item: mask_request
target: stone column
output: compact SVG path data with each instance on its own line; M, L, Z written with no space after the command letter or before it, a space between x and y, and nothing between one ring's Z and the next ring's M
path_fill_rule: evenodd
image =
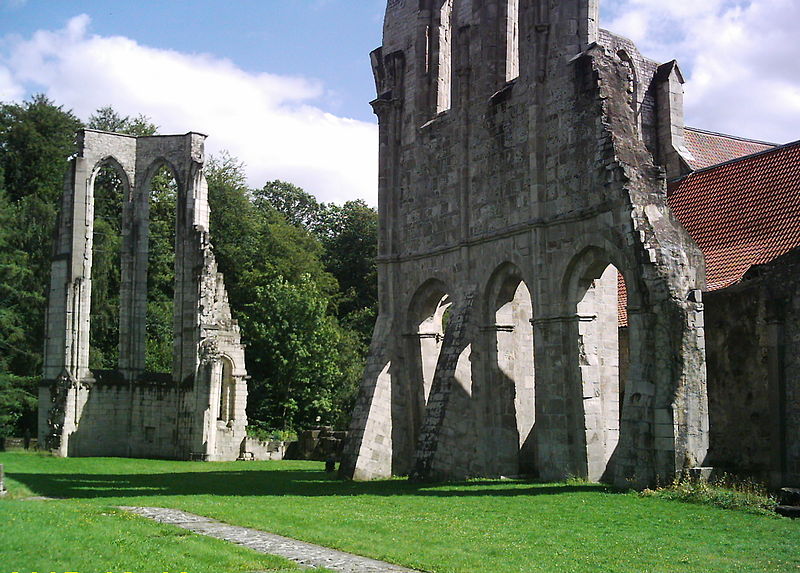
M582 391L577 363L576 353L580 316L573 314L537 318L533 319L536 363L536 446L539 477L546 480L559 480L571 476L583 476L587 474L585 447L585 431L581 401Z

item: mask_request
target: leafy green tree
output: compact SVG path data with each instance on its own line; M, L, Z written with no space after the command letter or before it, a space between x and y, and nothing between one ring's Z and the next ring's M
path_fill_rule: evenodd
M31 431L35 429L35 395L42 365L41 354L44 342L44 319L52 243L58 205L61 196L68 159L75 151L74 134L82 124L73 114L54 104L44 96L38 95L20 104L0 103L0 435L8 435L22 431L23 425Z
M377 306L377 212L362 200L347 201L343 206L328 205L321 239L325 252L323 259L327 270L337 279L340 291L339 298L339 317L358 330L367 340L370 336L376 316Z
M317 422L337 423L343 420L342 405L352 393L341 391L350 384L344 379L353 374L345 360L350 358L347 345L353 338L348 331L342 329L332 312L337 283L322 264L323 249L317 237L302 226L292 224L260 194L247 189L242 165L227 154L208 163L208 174L212 240L220 269L224 274L232 308L241 325L243 338L247 345L247 365L250 376L248 407L248 418L251 425L270 430L301 429Z
M0 446L5 438L23 434L26 429L32 434L36 423L35 419L37 403L37 395L39 377L35 376L29 377L21 377L5 372L0 372Z
M245 306L242 321L243 328L253 335L249 345L249 366L254 382L251 386L251 410L250 417L271 429L303 429L319 423L333 422L334 398L337 382L342 378L338 360L340 334L334 318L327 315L328 300L309 277L303 277L296 285L278 278L255 288L253 301Z
M36 333L31 331L31 310L39 309L43 312L44 302L42 288L31 288L35 281L29 255L15 244L17 209L8 199L0 181L0 372L15 372L23 374L36 374L41 366L40 351L31 346L37 340Z
M159 127L155 125L150 118L141 114L135 117L126 116L122 116L110 106L106 106L98 109L95 113L90 116L87 127L98 130L137 136L147 136L156 135Z
M338 333L338 378L333 395L332 422L339 427L346 427L361 377L377 313L377 276L375 259L377 251L377 212L362 201L350 201L341 206L321 203L299 187L282 181L271 181L259 190L253 192L255 204L265 212L271 208L280 213L293 226L310 232L322 246L321 257L325 270L335 278L338 287L331 295L329 313L336 314Z
M3 320L0 329L0 344L10 357L1 364L0 368L20 376L37 376L40 372L44 330L45 295L48 284L53 233L69 157L75 153L74 134L82 125L72 113L55 105L44 96L38 95L21 104L0 104L0 171L3 175L3 192L0 201L0 312Z
M61 196L68 158L75 153L75 132L83 125L72 113L56 105L43 95L34 95L31 100L20 104L0 104L0 165L4 172L5 183L10 201L16 202L28 197L36 197L48 205L57 205Z
M265 183L263 188L254 192L254 200L256 205L263 209L267 204L283 215L287 222L295 226L304 228L310 231L316 231L324 219L325 205L318 202L315 197L294 184L278 180Z

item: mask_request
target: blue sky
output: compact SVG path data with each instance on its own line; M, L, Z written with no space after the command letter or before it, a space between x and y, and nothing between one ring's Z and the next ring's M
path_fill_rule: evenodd
M0 0L0 37L15 33L27 38L38 30L57 30L73 17L86 13L91 19L90 32L104 36L125 36L149 47L186 53L202 53L229 59L245 72L303 76L320 80L327 89L322 99L327 111L367 121L374 117L368 103L374 96L374 85L369 64L369 52L380 45L385 0L236 0L229 2L218 0L142 0L134 2L113 0Z
M245 163L249 183L255 187L277 177L300 185L325 201L341 201L360 197L375 205L377 181L377 127L368 103L375 95L368 53L380 45L385 0L147 0L143 1L55 0L0 0L0 101L19 101L39 91L84 119L100 106L111 105L124 115L148 115L166 134L199 131L208 134L207 148L212 154L227 150ZM778 142L800 140L800 62L793 50L800 11L799 0L602 0L601 26L633 39L645 55L662 62L677 58L686 78L686 124L707 129Z

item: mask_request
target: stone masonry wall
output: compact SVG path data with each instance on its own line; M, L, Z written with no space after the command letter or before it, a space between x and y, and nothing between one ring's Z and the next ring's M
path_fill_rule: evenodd
M721 471L752 477L776 487L791 486L800 481L800 333L800 250L796 250L766 266L753 268L741 283L706 295L709 410L711 429L710 437L709 464Z
M162 381L139 384L132 389L126 384L97 384L92 387L78 423L78 428L72 438L70 455L163 458L188 457L179 455L176 451L176 425L180 391Z
M238 458L246 435L246 371L238 324L232 317L222 276L218 271L210 241L207 187L204 175L204 134L137 137L83 129L78 135L79 150L67 174L52 265L47 318L43 381L39 398L39 442L59 455L127 455L225 460ZM119 365L114 371L94 372L89 370L94 213L94 178L102 166L111 166L123 183L121 267ZM173 365L167 375L145 372L145 356L150 182L161 166L169 169L177 186L175 234L175 293L173 303Z
M510 24L497 20L515 15L502 0L388 1L382 46L372 54L378 97L373 103L380 125L379 218L379 317L340 472L359 479L409 473L421 479L447 479L509 472L508 455L498 456L491 436L503 435L503 428L518 428L523 411L509 412L496 383L513 386L514 404L535 403L535 416L528 436L519 436L517 466L549 480L572 475L636 485L669 478L680 468L702 464L708 444L702 306L694 292L703 287L702 255L671 214L665 202L665 176L653 159L652 139L674 130L649 124L681 116L679 97L657 101L659 83L668 82L670 97L681 84L677 67L657 68L628 46L628 62L619 53L623 40L597 31L597 1L519 2L519 50L508 49ZM498 327L513 332L527 325L497 325L492 289L507 273L520 277L531 296L532 310L524 322L532 328L533 385L522 381L523 373L507 370L506 379L496 376L498 357L513 351L504 342L525 337L497 337ZM614 330L614 320L580 312L581 302L610 265L623 274L628 290L630 368L620 417L617 344L580 338ZM427 375L416 357L424 343L418 323L424 317L442 322L442 337L428 397L419 405ZM452 14L449 76L438 75L441 23L444 12ZM429 304L422 316L419 301L432 298L450 306L441 319ZM440 89L450 89L450 108L431 107ZM654 108L658 113L638 114L636 106ZM593 349L583 366L581 348ZM630 76L643 78L634 90ZM672 137L658 144L673 146Z

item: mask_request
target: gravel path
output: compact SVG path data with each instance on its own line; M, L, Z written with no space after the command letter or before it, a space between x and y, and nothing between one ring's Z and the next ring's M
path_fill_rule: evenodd
M162 523L175 525L197 533L221 539L241 545L262 553L276 555L292 560L303 566L314 568L322 567L335 571L350 573L420 573L413 570L371 559L253 529L230 525L205 517L173 509L145 507L121 507L119 508L154 520Z

